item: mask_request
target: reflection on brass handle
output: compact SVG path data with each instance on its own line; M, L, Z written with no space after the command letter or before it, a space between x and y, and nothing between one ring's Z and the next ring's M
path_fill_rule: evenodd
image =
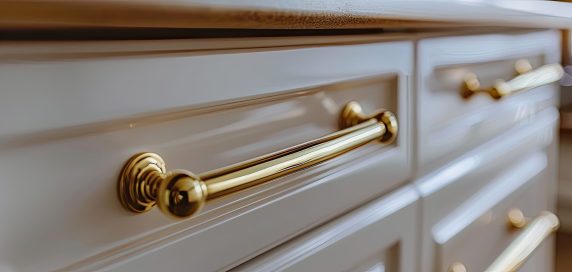
M185 218L197 213L204 205L206 201L258 184L319 163L363 145L374 140L379 140L386 144L393 142L397 135L398 127L397 121L393 113L383 110L378 111L370 115L363 114L360 105L355 102L350 102L343 109L339 121L341 130L321 138L280 151L224 168L197 175L185 170L166 171L164 161L159 155L152 153L143 153L133 156L124 166L119 178L118 187L119 198L124 207L134 212L146 212L156 204L163 212L176 218Z
M531 66L523 63L521 59L516 65L516 70L521 74L508 81L500 80L495 81L492 87L486 88L482 88L479 80L476 74L472 73L466 74L464 78L464 87L462 90L462 95L465 99L475 94L480 92L487 93L495 99L499 99L508 95L529 89L555 82L561 79L564 74L564 70L560 64L548 64L533 70L526 69Z
M531 221L521 234L513 241L489 267L486 271L516 271L541 243L546 238L558 229L559 225L559 220L556 215L548 211L544 211L538 217Z

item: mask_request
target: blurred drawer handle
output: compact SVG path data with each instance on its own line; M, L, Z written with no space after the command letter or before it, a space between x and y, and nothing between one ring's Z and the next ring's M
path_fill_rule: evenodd
M556 231L559 226L559 220L556 215L547 211L545 211L539 216L529 223L526 225L528 225L523 231L501 254L489 267L486 271L517 271L524 262L543 241L546 238Z
M494 99L500 99L505 96L529 89L552 83L561 79L564 73L562 66L559 64L551 64L545 65L533 70L528 71L520 67L527 66L518 63L522 61L518 61L516 66L516 70L521 74L508 81L500 80L502 79L496 80L492 87L488 88L482 88L479 80L476 74L472 73L469 73L464 76L464 87L462 90L462 95L464 98L468 98L475 94L480 92L487 93Z
M374 140L379 140L385 144L390 144L397 136L398 124L394 114L385 110L381 110L369 115L364 115L359 104L355 102L350 102L343 108L339 121L342 130L318 139L260 157L227 167L197 175L185 170L166 171L163 159L155 153L143 153L133 156L124 166L119 178L118 187L119 198L124 207L134 212L143 212L147 211L157 204L161 211L176 218L185 218L197 213L204 205L206 201L267 181L330 159Z

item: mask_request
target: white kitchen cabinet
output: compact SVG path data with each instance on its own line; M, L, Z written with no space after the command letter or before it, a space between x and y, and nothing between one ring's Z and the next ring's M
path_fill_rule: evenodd
M492 29L490 33L467 31L408 33L377 33L338 36L272 37L113 41L11 41L0 44L0 168L3 184L0 197L0 271L402 271L443 272L460 263L470 271L484 271L523 230L507 229L507 212L516 207L532 218L544 211L554 211L556 192L557 79L531 86L545 79L538 69L560 61L560 37L558 31ZM155 208L138 214L123 208L118 198L143 206L147 200L170 199L163 211L201 196L208 204L193 217L176 221ZM160 162L146 165L129 177L149 183L121 184L131 172L122 167L140 152L156 152L167 162L164 171ZM537 248L521 270L525 271L549 271L552 267L552 238ZM199 175L184 173L197 187L165 189L174 178L164 172L182 168ZM500 88L528 75L527 85L511 96L494 99ZM205 179L215 180L223 175L230 186L222 195ZM366 114L344 111L350 102L359 103ZM395 120L377 111L393 111ZM552 77L562 68L552 64ZM396 136L394 141L383 143L384 137ZM463 97L470 88L479 93Z

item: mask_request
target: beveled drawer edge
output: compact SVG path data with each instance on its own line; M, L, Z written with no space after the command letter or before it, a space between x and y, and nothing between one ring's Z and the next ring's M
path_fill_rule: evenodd
M426 197L437 191L458 180L467 174L479 168L483 165L493 160L499 153L503 153L511 149L520 145L528 139L540 133L552 135L553 131L550 128L555 125L558 118L558 112L553 107L540 112L535 115L534 119L544 122L538 130L525 129L529 127L528 122L523 122L498 136L500 138L506 138L502 135L510 135L511 141L505 141L493 139L478 146L464 154L463 156L423 177L413 182L417 187L422 197ZM552 137L544 137L551 141Z
M397 213L402 209L410 205L419 199L418 194L412 185L406 185L392 192L388 195L365 205L350 213L327 223L315 231L305 234L301 237L296 238L281 247L270 252L263 257L271 260L264 265L256 268L252 271L278 271L281 267L313 252L330 245L334 244L340 240L390 215ZM314 232L317 235L313 236Z
M342 79L329 82L325 84L320 84L273 93L212 102L184 107L179 107L171 108L167 110L150 112L127 117L118 118L111 120L88 123L76 126L72 126L20 134L4 136L0 136L0 150L25 146L31 144L44 143L63 139L81 137L101 133L107 133L134 127L140 127L154 125L159 123L194 117L215 112L229 110L277 101L292 99L305 95L312 95L324 91L324 88L339 88L343 87L348 88L363 84L369 84L381 81L392 80L399 81L399 77L404 76L397 73L383 73L379 74L371 74Z

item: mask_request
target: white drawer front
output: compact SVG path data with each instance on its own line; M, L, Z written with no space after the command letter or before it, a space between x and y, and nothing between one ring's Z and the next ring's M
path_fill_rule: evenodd
M406 186L363 207L299 237L236 268L235 271L388 271L416 271L417 227L418 223L417 204L417 194L412 186Z
M491 208L526 184L541 181L542 185L537 186L537 198L530 199L534 206L539 198L543 198L541 206L536 208L551 210L550 199L554 198L555 173L552 166L544 167L552 160L550 151L555 143L554 136L557 131L558 111L552 107L539 113L527 122L519 124L495 138L474 149L443 167L414 182L422 195L421 260L421 271L425 272L438 271L437 265L446 266L453 263L444 263L436 245L445 244L459 233L463 232L464 228L480 220L475 218L488 213L487 207ZM492 190L510 178L514 182L496 190L503 195L493 199L486 193ZM475 252L476 248L473 244L468 242L456 250L465 250L469 252ZM507 214L495 213L496 220L501 220L504 225L507 221L500 217ZM532 217L538 215L532 209L528 215ZM440 233L440 237L437 241L436 233ZM530 129L533 123L537 129ZM473 217L462 217L469 214ZM444 224L450 228L443 228Z
M433 237L437 244L438 267L437 271L446 271L453 264L459 262L464 264L468 271L484 271L503 251L518 234L519 230L509 229L507 215L510 209L516 208L522 210L524 214L530 217L535 217L548 208L548 196L546 189L549 185L546 179L548 173L542 172L547 165L547 157L543 154L537 154L523 160L515 167L508 168L506 172L499 175L487 186L482 189L433 227ZM549 268L553 259L549 258L542 260L536 260L536 262L542 262L545 268ZM548 248L539 248L536 252L540 252ZM535 271L549 271L549 269L541 269ZM530 263L534 266L538 266L538 263Z
M171 271L185 270L209 271L231 267L269 248L386 192L406 181L410 174L410 147L408 103L409 81L412 62L412 43L397 42L310 48L288 48L258 52L173 54L64 61L47 60L43 63L0 64L0 70L29 70L28 83L19 82L4 72L0 73L8 98L0 102L0 122L7 127L0 139L0 169L4 174L4 189L0 193L0 217L4 223L0 229L0 267L15 271L62 270L115 270L119 271L162 270L166 261ZM142 214L133 214L122 208L117 198L117 180L122 166L131 155L148 150L162 155L171 169L186 169L198 173L225 166L295 145L336 131L340 108L351 99L360 102L367 112L384 107L396 113L401 127L397 141L389 146L371 143L327 162L214 201L199 216L176 222L155 210ZM18 116L20 109L3 106L9 104L35 109L18 124L6 116ZM38 99L28 101L14 86L21 87ZM47 75L56 85L45 84ZM62 104L52 109L54 99ZM74 77L63 71L74 71ZM256 99L243 99L256 94Z
M417 109L418 157L421 172L426 173L431 171L472 148L499 134L519 122L530 118L535 112L555 104L558 98L558 84L551 84L528 90L496 100L485 93L479 93L465 99L461 95L464 76L471 72L477 75L483 88L488 88L497 79L509 80L516 75L514 65L520 59L528 59L534 68L545 64L559 63L560 41L558 32L547 31L519 34L502 34L452 37L421 40L419 46Z

